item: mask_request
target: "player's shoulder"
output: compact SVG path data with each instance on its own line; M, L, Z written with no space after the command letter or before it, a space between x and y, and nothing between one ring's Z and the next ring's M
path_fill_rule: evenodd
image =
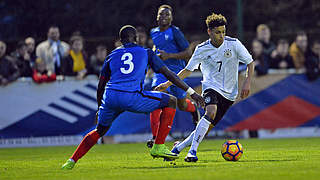
M174 25L169 26L175 31L181 31L180 28Z
M196 49L200 50L201 49L205 49L210 47L210 39L207 40L201 43L196 46Z
M157 32L160 32L160 28L159 27L155 27L150 30L150 34Z
M236 38L231 37L227 36L225 36L224 40L227 45L227 46L231 47L229 46L237 47L241 45L241 42Z
M230 42L235 42L240 41L236 38L234 38L229 36L225 36L224 40Z

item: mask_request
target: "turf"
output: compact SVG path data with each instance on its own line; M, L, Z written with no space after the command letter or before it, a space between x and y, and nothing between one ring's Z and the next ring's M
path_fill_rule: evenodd
M187 163L183 161L184 157L187 153L187 149L183 151L175 166L171 165L167 162L164 162L160 159L152 159L145 144L121 144L97 145L85 156L78 162L72 171L64 171L60 169L61 166L74 151L75 146L61 147L32 148L0 149L0 180L15 179L78 179L144 179L152 180L161 179L202 179L218 179L222 180L233 179L264 179L281 180L288 179L292 180L299 179L306 179L311 180L320 178L320 138L301 138L297 139L269 139L265 140L257 139L239 140L244 148L244 153L239 162L227 162L221 157L220 150L224 140L206 140L200 145L198 154L199 160L197 163ZM173 142L170 142L166 145L171 146Z

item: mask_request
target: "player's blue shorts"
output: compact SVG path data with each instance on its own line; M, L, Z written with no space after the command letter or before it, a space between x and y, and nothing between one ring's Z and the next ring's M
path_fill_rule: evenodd
M168 93L173 95L174 96L178 98L176 99L182 99L186 97L187 93L183 90L174 85L171 85L167 90ZM166 82L168 80L161 74L155 74L153 78L152 87L155 87L162 83Z
M162 92L152 91L133 92L129 92L113 90L106 90L103 98L104 100L102 104L99 109L98 118L98 123L103 126L110 126L112 123L122 112L127 111L139 113L148 113L153 111L167 106L170 98L168 94Z

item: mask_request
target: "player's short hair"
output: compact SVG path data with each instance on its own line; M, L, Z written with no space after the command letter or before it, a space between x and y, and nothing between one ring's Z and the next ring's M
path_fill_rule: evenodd
M214 12L206 18L206 24L209 29L213 29L213 28L225 25L227 25L227 21L225 17L223 15L219 14L219 15L214 13Z
M164 8L169 9L172 13L173 11L173 10L171 6L166 4L163 4L165 5L161 5L158 9L158 13L160 10L160 9Z
M259 24L256 29L256 32L260 32L266 29L271 29L267 26L269 25L263 24Z
M119 32L119 37L121 42L128 40L131 36L132 37L136 36L137 31L135 27L131 25L126 25L122 27Z

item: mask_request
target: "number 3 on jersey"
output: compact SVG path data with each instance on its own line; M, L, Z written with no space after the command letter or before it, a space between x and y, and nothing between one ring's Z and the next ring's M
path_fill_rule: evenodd
M132 72L134 68L134 65L132 61L133 59L133 57L131 53L126 53L122 55L121 59L123 62L123 64L130 66L127 68L121 67L120 70L123 74L128 74Z

